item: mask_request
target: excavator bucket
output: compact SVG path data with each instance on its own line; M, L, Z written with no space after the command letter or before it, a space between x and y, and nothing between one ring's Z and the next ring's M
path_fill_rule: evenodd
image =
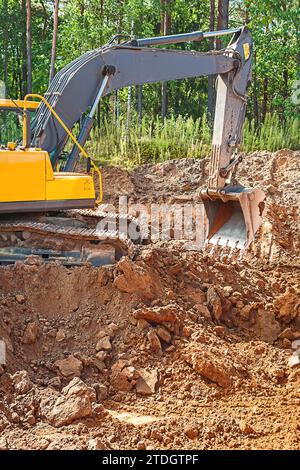
M201 194L204 205L207 218L207 242L211 244L241 250L246 249L254 238L256 233L262 222L265 195L263 191L259 189L250 189L240 186L224 191L224 194L219 195L215 194L212 196L207 194L207 192Z

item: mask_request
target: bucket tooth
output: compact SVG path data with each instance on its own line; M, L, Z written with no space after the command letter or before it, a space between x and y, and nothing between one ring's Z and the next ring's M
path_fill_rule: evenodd
M201 192L207 219L207 240L210 244L239 250L244 250L248 248L262 222L265 195L263 191L259 189L249 189L239 185L226 188L221 194L217 191L212 193L205 191Z

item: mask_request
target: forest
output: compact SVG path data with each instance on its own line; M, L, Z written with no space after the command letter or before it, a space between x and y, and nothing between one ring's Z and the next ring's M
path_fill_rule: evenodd
M285 147L300 149L299 131L300 85L300 0L67 0L0 0L0 78L7 97L22 98L29 92L44 93L55 72L85 52L103 46L114 34L122 34L141 38L145 37L195 31L213 31L247 25L251 30L255 45L253 80L249 95L242 151L275 150ZM98 108L95 126L87 146L89 151L102 163L108 161L131 166L148 161L157 161L188 156L201 157L209 154L214 107L214 77L190 79L136 87L122 90L102 100ZM203 52L224 47L227 41L212 39L175 46L184 49L192 49ZM6 137L1 120L1 142Z

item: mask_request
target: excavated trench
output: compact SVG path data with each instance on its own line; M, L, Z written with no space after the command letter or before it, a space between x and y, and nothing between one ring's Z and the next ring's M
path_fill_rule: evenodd
M299 271L299 215L297 208L299 169L299 153L284 150L274 154L258 153L247 156L240 177L242 183L260 187L267 192L267 210L264 224L250 250L241 260L226 263L203 251L189 251L179 242L158 242L143 246L134 260L123 258L114 266L95 268L88 265L70 269L53 262L45 263L37 257L29 257L25 262L0 268L0 346L5 344L6 357L0 369L0 448L76 449L242 448L299 448L299 367L291 357L297 357L297 342L300 338ZM106 203L117 206L119 195L128 194L129 205L194 201L207 176L207 161L186 159L155 165L145 165L130 173L119 169L107 168L104 176Z

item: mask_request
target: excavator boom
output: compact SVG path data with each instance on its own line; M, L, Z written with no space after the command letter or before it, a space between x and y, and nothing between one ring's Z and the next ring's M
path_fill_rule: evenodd
M241 159L235 154L240 144L247 100L247 89L251 81L253 44L250 32L246 27L229 30L204 33L199 31L185 34L139 39L126 38L121 44L115 44L117 37L105 46L86 53L72 62L57 73L44 96L31 95L42 100L30 125L30 102L27 98L18 104L24 107L24 124L23 145L16 148L13 142L0 151L0 213L91 207L96 202L92 176L73 173L81 153L87 157L84 147L93 125L93 116L102 97L116 90L129 86L195 77L217 75L215 116L208 186L201 193L207 217L207 242L231 249L246 249L253 239L262 219L264 194L261 190L253 190L239 185L233 178L234 170ZM150 47L192 41L200 41L211 36L221 36L232 34L230 44L225 49L203 53ZM63 162L60 157L65 153L66 143L70 137L74 146ZM70 131L79 120L83 123L76 139ZM100 192L102 191L101 176L95 164L91 162L100 179ZM17 174L19 179L17 191L12 194ZM9 105L13 108L15 104L3 103L3 109ZM60 172L55 171L59 162ZM33 180L31 185L23 183ZM95 233L90 233L92 241Z

